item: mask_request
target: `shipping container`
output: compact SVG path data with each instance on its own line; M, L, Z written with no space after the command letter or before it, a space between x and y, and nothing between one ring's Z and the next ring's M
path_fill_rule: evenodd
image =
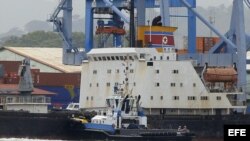
M59 86L72 85L76 87L80 87L81 75L80 73L37 73L34 79L34 85L37 86Z
M188 50L184 49L179 49L181 50L177 50L177 54L185 54L189 51Z
M204 37L197 37L196 40L196 50L198 50L202 52L203 52L204 48Z
M216 44L220 41L220 38L218 37L213 37L213 41L215 45Z
M17 74L19 66L23 63L20 61L0 61L0 65L1 63L4 67L4 72L16 72Z

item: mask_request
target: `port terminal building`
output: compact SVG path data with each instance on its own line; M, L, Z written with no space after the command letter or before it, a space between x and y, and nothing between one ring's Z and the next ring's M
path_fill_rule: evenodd
M34 83L34 87L37 88L55 93L56 94L51 96L51 104L50 109L64 109L69 103L74 102L78 102L80 93L80 82L81 76L80 72L81 70L81 66L76 66L66 65L62 64L62 52L61 48L42 48L36 47L38 48L24 47L0 47L0 79L1 77L0 83L5 84L18 84L19 80L18 71L19 66L21 65L21 61L25 58L29 58L33 81Z

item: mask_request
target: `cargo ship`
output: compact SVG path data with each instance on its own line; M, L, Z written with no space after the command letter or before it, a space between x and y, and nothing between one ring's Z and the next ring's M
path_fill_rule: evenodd
M195 136L186 126L186 125L182 128L180 125L178 129L167 128L163 129L155 128L148 128L147 117L144 113L144 111L141 106L141 95L135 96L131 95L131 92L128 87L129 83L128 79L130 74L129 73L129 68L125 72L124 84L115 84L113 94L104 100L106 104L104 109L100 110L98 114L91 118L90 122L87 121L87 119L72 117L72 124L71 128L73 132L83 136L81 139L106 140L132 140L136 141L141 140L146 140L151 141L155 140L162 141L191 141ZM129 59L127 58L125 61Z
M155 127L166 128L170 126L176 128L181 124L186 125L197 134L198 140L207 139L209 140L214 139L223 140L223 126L227 124L250 124L249 115L246 114L247 109L246 88L246 42L244 28L244 22L241 14L243 14L242 8L236 6L243 6L243 1L234 1L233 12L231 22L231 28L224 36L218 33L216 29L194 10L192 10L191 3L187 4L186 0L180 0L186 7L221 38L212 48L210 44L209 38L205 38L207 49L201 50L201 54L193 52L191 45L187 54L180 54L175 46L174 33L177 28L164 25L163 23L148 25L146 27L144 23L138 24L136 33L137 37L130 36L130 40L136 40L136 47L131 43L131 47L123 47L115 45L117 47L92 48L90 41L86 45L91 49L87 54L88 59L84 60L82 66L80 96L80 109L86 112L93 111L102 111L105 107L105 101L101 101L112 95L113 91L127 82L131 95L141 94L142 104L146 114L149 118L149 126L155 128ZM116 26L98 19L96 29L111 29ZM108 13L97 0L93 8L95 14L102 14L103 10ZM112 6L109 7L118 15L121 14ZM125 80L127 71L129 71L130 76ZM138 10L138 22L140 22L140 14ZM119 37L118 32L113 35ZM107 33L103 33L103 38ZM112 18L113 22L117 22Z
M245 55L239 56L241 48L238 48L238 52L224 53L229 48L225 47L225 42L220 41L223 47L218 49L220 53L198 54L189 54L179 55L174 45L175 41L173 35L176 28L165 26L140 26L138 29L138 43L142 46L127 48L104 48L92 49L87 55L87 59L82 62L81 84L80 97L79 101L80 105L80 110L86 114L92 111L102 111L106 108L104 99L110 96L117 88L125 90L123 84L128 84L129 90L129 94L135 98L140 93L143 107L148 118L148 127L153 128L167 128L170 126L176 130L180 124L187 125L191 131L194 131L198 139L203 138L208 138L208 140L217 139L222 140L223 134L223 126L226 124L250 124L249 115L246 115L246 107L245 90L243 85L239 85L245 70L242 62L237 62ZM65 116L56 116L61 114L56 112L55 114L46 114L44 123L53 125L40 128L37 137L49 136L54 138L71 137L71 139L82 139L82 135L71 131L73 123L69 120L72 115L67 113ZM33 120L39 121L44 115L35 116L31 114ZM23 126L35 131L33 125L21 124ZM233 33L229 32L225 35L229 38L236 37ZM30 136L34 135L33 132L27 133L27 129L22 135ZM7 126L11 128L10 124L2 123L3 127ZM63 121L59 123L58 117L63 117ZM5 135L11 131L5 129ZM101 25L96 28L101 28L107 25ZM49 135L43 131L51 131ZM129 77L127 77L125 72L129 72ZM25 118L24 122L32 119ZM101 9L94 12L103 12ZM238 47L242 45L237 42ZM20 115L17 120L22 119ZM61 130L55 132L56 128ZM17 133L11 132L13 136ZM235 0L234 3L241 3ZM51 135L56 132L55 136ZM240 22L240 19L236 21Z

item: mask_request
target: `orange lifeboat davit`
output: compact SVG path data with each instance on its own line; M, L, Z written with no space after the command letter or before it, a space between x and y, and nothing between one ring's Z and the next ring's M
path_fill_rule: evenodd
M208 82L233 82L233 83L237 81L237 74L236 70L232 67L228 67L230 68L207 68L203 75L204 76L204 80Z

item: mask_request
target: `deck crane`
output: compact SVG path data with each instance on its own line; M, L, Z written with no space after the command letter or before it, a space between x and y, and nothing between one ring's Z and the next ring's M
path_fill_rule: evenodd
M85 55L84 56L85 53L72 45L72 0L60 0L59 4L48 20L48 21L53 23L55 27L54 30L54 31L58 32L61 37L63 40L63 64L70 65L80 65ZM63 17L58 17L58 15L62 10L63 12Z

